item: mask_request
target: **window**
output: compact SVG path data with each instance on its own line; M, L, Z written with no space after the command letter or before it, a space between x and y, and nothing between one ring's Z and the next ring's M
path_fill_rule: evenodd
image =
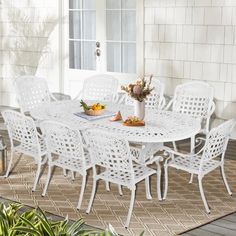
M137 45L136 18L137 0L69 0L69 69L90 70L99 71L102 67L106 71L110 72L127 73L131 73L136 74L137 62L137 55L136 51Z
M132 73L136 73L136 0L106 0L106 34L107 56L107 71L114 72Z
M95 0L70 0L69 3L69 63L69 67L75 69L92 70L96 70L96 59L94 55L96 48L96 4Z

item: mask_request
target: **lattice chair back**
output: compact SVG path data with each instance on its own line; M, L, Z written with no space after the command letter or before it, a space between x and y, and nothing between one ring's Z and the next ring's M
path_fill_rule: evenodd
M82 93L82 99L104 101L111 101L115 100L117 95L118 89L118 80L112 76L103 74L102 75L98 75L88 78L84 81Z
M35 154L35 150L39 155L40 153L40 147L37 129L33 120L31 117L27 117L23 114L22 113L10 110L6 110L2 112L2 114L3 118L7 127L10 140L12 148L13 146L14 148L15 141L22 146L28 151L29 155L31 152L34 156Z
M164 89L165 85L159 80L153 79L152 84L152 86L155 88L149 96L148 95L145 101L145 106L146 108L155 109L161 109L165 106ZM125 104L128 105L133 105L134 99L130 97L127 95L125 99Z
M50 93L48 88L47 83L43 78L41 78L34 76L19 76L15 81L17 99L19 103L21 110L21 112L28 112L44 103L45 102L50 102Z
M121 175L125 172L129 174L129 176L122 176L130 179L134 178L134 174L132 162L129 145L127 141L110 133L95 129L90 129L84 132L86 143L90 144L89 145L89 149L93 165L98 165L106 168L106 169ZM124 181L125 183L125 178Z
M232 131L236 122L236 120L232 119L227 121L215 128L214 128L208 133L206 141L204 148L201 163L202 161L202 165L206 162L218 157L221 157L223 161L229 138Z
M52 121L45 121L40 124L40 127L45 138L47 149L49 153L49 159L51 158L51 154L54 154L58 156L62 157L66 159L72 158L76 159L80 159L84 165L82 166L85 166L85 161L83 148L83 144L80 132L79 130L76 130L64 124L58 122Z
M195 118L198 118L202 120L202 132L207 133L209 130L209 125L210 117L214 111L215 107L215 105L213 101L214 89L208 84L204 82L189 82L177 86L175 90L175 92L173 100L173 111L176 111L185 114L187 114Z

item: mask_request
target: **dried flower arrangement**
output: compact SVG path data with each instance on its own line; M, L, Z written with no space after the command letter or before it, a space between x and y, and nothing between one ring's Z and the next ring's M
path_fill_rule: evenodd
M143 79L138 79L134 84L130 84L127 86L121 86L121 90L125 91L131 97L139 101L139 102L143 102L146 98L152 91L154 88L153 86L151 89L152 76L153 78L152 74L149 79L141 78Z

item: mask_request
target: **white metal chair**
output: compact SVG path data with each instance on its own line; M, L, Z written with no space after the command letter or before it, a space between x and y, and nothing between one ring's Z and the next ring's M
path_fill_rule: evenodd
M40 177L41 167L45 164L47 160L46 151L46 146L42 137L37 131L34 121L31 117L27 117L22 113L10 110L2 111L3 118L7 127L8 132L11 146L11 155L7 171L5 177L8 177L11 167L15 151L17 153L28 155L33 157L37 165L38 166L34 183L32 190L35 191L38 182Z
M111 182L120 185L128 187L131 191L131 199L127 219L125 224L125 228L129 226L133 208L135 197L136 184L141 181L145 179L146 181L146 191L149 191L149 177L157 172L157 171L150 168L144 165L133 162L133 158L128 142L122 138L116 136L109 133L98 130L86 130L84 134L86 142L89 143L89 149L92 161L93 167L93 187L91 196L87 211L85 212L89 213L91 209L93 201L95 196L97 181L101 179L107 182ZM97 173L96 165L104 168L102 172Z
M39 106L43 103L47 103L51 101L52 100L56 100L54 96L49 92L48 86L46 80L42 78L34 76L21 76L17 78L16 77L15 83L17 100L19 104L22 113L27 113L31 111L33 109Z
M227 190L230 195L232 194L226 179L224 169L224 159L225 153L230 135L235 124L236 120L231 119L231 120L225 122L217 127L212 129L207 135L206 141L204 147L196 154L183 154L175 151L167 150L170 155L169 159L166 159L164 167L165 171L165 187L163 199L166 199L168 187L168 168L171 167L185 171L191 174L196 174L198 177L198 181L201 197L203 201L207 213L211 213L207 202L205 196L203 189L202 182L203 177L207 174L219 167L221 168L221 172L224 183Z
M173 99L169 103L165 109L169 109L172 105L172 110L180 113L187 114L195 118L200 118L202 121L202 128L201 132L205 134L209 132L209 124L210 118L213 113L215 109L215 105L213 99L214 93L214 89L208 84L204 82L194 81L195 82L190 82L179 85L176 87Z
M145 108L156 109L163 109L166 103L165 104L164 89L165 85L159 80L153 80L152 83L152 87L153 85L154 89L149 96L148 95L145 101ZM126 94L124 94L119 103L124 103L127 105L133 105L134 101L131 97Z
M56 166L64 169L71 170L73 174L73 172L78 172L82 177L82 184L80 192L80 195L78 203L77 208L80 209L86 184L87 170L92 167L90 159L88 152L85 152L83 143L80 131L71 128L61 123L52 121L43 121L40 126L44 135L46 143L48 154L48 175L44 190L43 191L42 196L45 196L48 187L52 176L54 167Z
M82 90L76 97L75 99L92 100L102 101L109 102L116 102L118 98L118 80L112 76L104 74L100 74L87 78L84 82Z

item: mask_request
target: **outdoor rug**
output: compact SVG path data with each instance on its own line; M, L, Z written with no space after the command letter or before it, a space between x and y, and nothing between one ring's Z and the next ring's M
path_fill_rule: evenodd
M23 156L8 178L0 178L0 196L34 207L39 206L44 210L63 217L67 216L71 219L77 219L82 217L88 225L104 229L107 228L109 223L122 235L138 235L144 230L146 236L151 235L175 235L187 230L209 222L219 217L230 213L236 211L236 195L229 196L224 186L219 170L216 170L204 178L203 182L205 193L211 209L211 214L206 213L199 193L196 176L192 184L188 184L190 174L170 168L169 175L169 188L167 200L163 201L158 201L156 191L156 176L151 177L151 188L153 199L147 200L145 194L145 187L144 182L139 183L136 194L136 200L130 226L127 230L124 227L129 205L130 197L130 191L123 187L123 196L119 195L117 186L112 184L110 193L106 191L104 182L99 182L97 194L90 214L85 213L91 193L92 183L92 173L90 170L82 206L82 208L79 212L76 208L80 192L81 179L78 174L73 182L70 175L64 177L61 169L56 169L45 198L41 196L46 178L47 174L47 169L46 167L35 192L30 191L34 180L36 169L32 158ZM225 160L225 170L232 192L236 193L236 161L232 160ZM227 154L233 156L232 150ZM234 152L235 145L234 142L233 147Z

